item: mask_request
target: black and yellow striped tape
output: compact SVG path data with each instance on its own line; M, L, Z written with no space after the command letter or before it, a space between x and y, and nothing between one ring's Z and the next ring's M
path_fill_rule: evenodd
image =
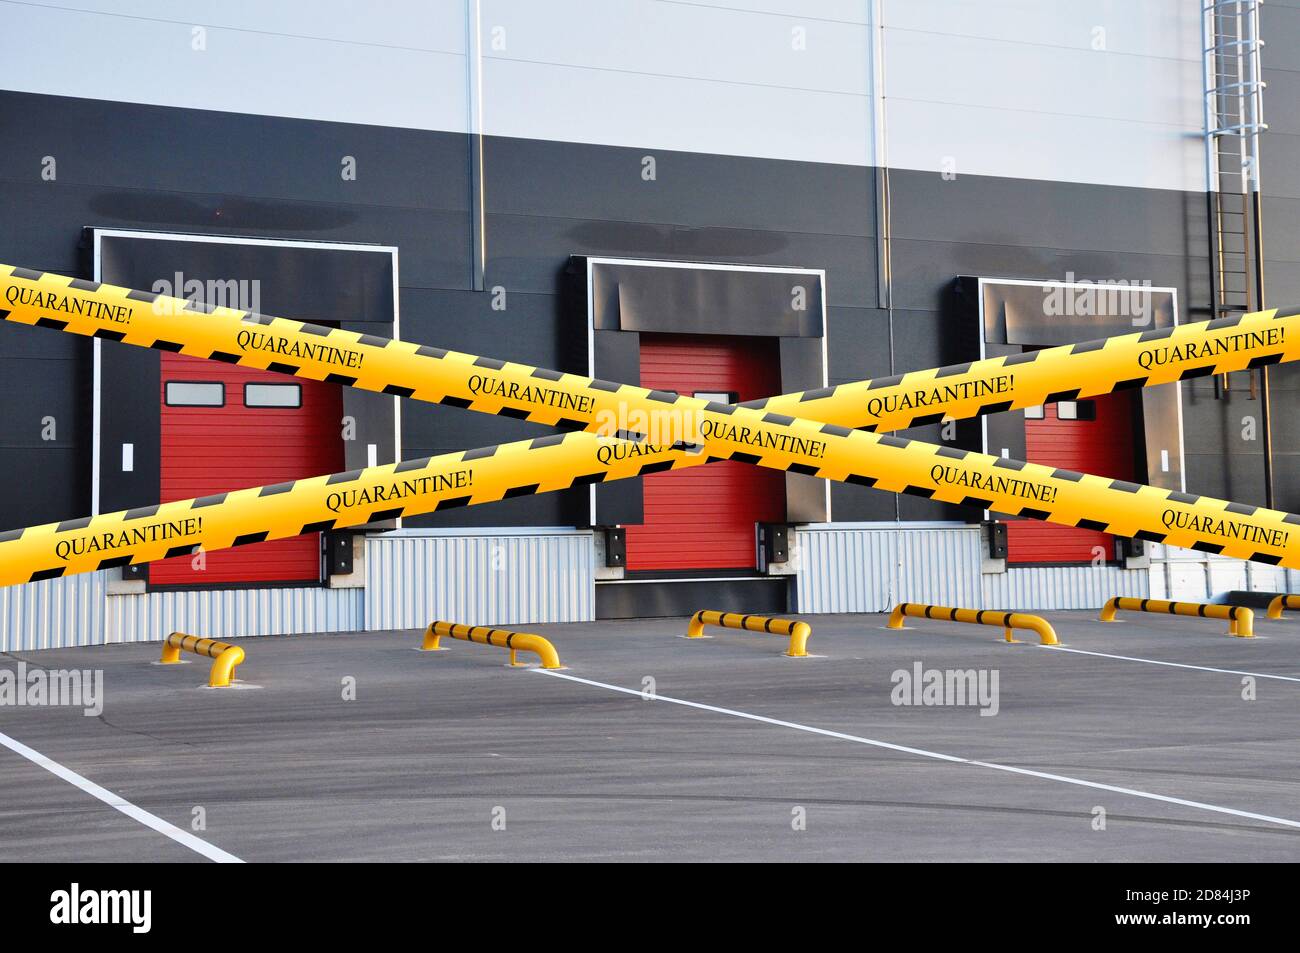
M209 549L483 502L725 459L1141 538L1273 563L1298 564L1291 529L1300 519L1286 514L849 429L846 425L795 418L765 407L727 405L382 339L367 344L362 336L230 311L178 316L168 308L139 307L157 298L86 284L73 298L69 279L15 272L4 288L4 300L24 301L14 281L65 288L63 297L52 301L50 289L21 305L23 319L69 331L73 324L49 313L78 317L79 332L105 319L138 325L112 338L226 361L236 355L213 347L217 326L277 328L317 337L338 351L347 334L356 346L355 377L339 377L339 382L481 410L604 430L614 437L577 433L222 495L0 535L0 580L25 581L14 557L36 578L160 558L202 545ZM308 365L254 364L306 375ZM368 384L361 385L367 347L382 358L367 365ZM1146 347L1170 347L1166 336L1138 341ZM352 498L329 487L356 483ZM1192 335L1177 348L1185 356L1197 339ZM1203 334L1218 334L1229 327L1204 325ZM1288 321L1266 311L1256 321ZM1275 350L1264 356L1291 359L1287 350ZM1103 347L1069 353L1072 358L1107 349ZM520 485L522 472L537 482Z
M648 409L661 414L686 400L642 388L291 320L224 308L199 307L185 300L0 264L0 319L521 419L572 430L649 432L655 421L642 426L626 403L653 401ZM1300 312L1269 311L1132 334L773 397L744 404L748 408L885 434L940 420L970 417L1300 359Z
M573 432L367 469L0 533L0 585L43 579L220 548L627 478L676 467L685 459L673 448L643 448L636 442ZM751 444L722 436L709 448L712 459L738 459L780 469L801 468L815 476L1196 549L1300 569L1300 549L1295 538L1300 516L943 447L792 420L790 439L812 440L803 434L810 429L822 435L816 463L791 463L791 451L771 448L753 454ZM636 447L636 455L605 453L611 447Z

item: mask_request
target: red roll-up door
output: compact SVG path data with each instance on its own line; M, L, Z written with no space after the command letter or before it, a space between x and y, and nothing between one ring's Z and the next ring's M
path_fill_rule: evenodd
M626 527L627 569L634 570L750 569L756 567L755 522L781 522L785 517L784 473L729 461L678 471L644 476L644 523ZM640 357L641 386L684 394L731 394L737 402L758 399L779 393L779 355L776 338L642 334Z
M342 401L338 385L300 379L168 353L161 354L161 501L166 502L336 472L344 469L341 436ZM200 585L287 582L314 583L320 581L320 535L316 533L203 554L204 568L195 569L191 555L151 563L150 582L155 585Z
M1062 404L1049 404L1042 408L1042 418L1026 417L1026 459L1034 463L1126 481L1133 481L1135 468L1131 393L1123 391L1065 404L1079 419L1064 419L1061 414ZM1031 520L1008 521L1008 563L1069 563L1092 562L1099 546L1108 561L1114 558L1114 537L1098 531Z

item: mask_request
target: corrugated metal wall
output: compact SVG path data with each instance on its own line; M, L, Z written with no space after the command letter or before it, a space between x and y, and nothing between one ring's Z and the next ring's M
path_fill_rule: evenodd
M435 618L475 625L510 625L594 620L594 575L592 534L588 531L559 529L552 531L505 531L486 535L390 534L368 538L366 551L367 597L365 628L392 629L423 627Z
M594 620L594 551L589 530L517 531L507 530L486 535L392 534L369 538L366 551L367 590L306 588L180 591L108 596L106 572L0 588L0 651L14 652L120 642L156 641L175 630L228 638L265 635L421 627L435 617L488 626ZM1213 599L1232 589L1300 592L1300 572L1154 545L1151 570L1125 570L1114 567L1020 567L996 574L983 574L980 527L960 524L932 524L903 528L865 524L827 524L799 528L796 537L798 613L885 612L898 601L1019 610L1096 608L1113 595L1194 600Z
M108 596L104 610L107 643L158 641L174 630L215 638L231 638L268 635L361 630L364 626L365 591L361 589L302 588L239 589L159 592Z
M900 600L976 607L980 598L980 531L978 526L937 524L923 529L826 524L798 528L796 540L798 612L807 613L883 612Z
M107 571L0 588L0 651L10 652L100 644L105 641L103 608L106 592Z
M1150 573L1150 597L1186 601L1204 601L1219 598L1234 590L1277 592L1300 592L1300 573L1284 568L1207 554L1191 550L1157 544L1152 546L1152 563Z
M1113 566L1062 566L1058 567L1013 567L1004 573L983 575L983 607L1020 611L1029 610L1099 609L1110 597L1119 596L1144 598L1150 595L1147 569L1128 570Z
M1108 567L1014 567L1003 573L982 574L983 552L979 526L945 523L919 527L825 524L797 529L797 595L799 613L883 612L902 601L980 608L1025 609L1097 608L1110 596L1149 596L1148 571Z

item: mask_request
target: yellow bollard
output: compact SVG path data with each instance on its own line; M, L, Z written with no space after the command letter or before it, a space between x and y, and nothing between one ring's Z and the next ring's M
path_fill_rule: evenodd
M887 628L902 629L904 617L923 618L1003 627L1005 642L1018 643L1013 634L1013 629L1022 629L1035 632L1039 636L1041 645L1058 645L1059 641L1052 626L1040 616L995 610L980 610L923 604L899 603L892 611Z
M1267 615L1269 619L1281 619L1284 609L1300 609L1300 596L1285 594L1276 596L1270 603L1267 610Z
M1174 602L1162 600L1121 597L1114 597L1106 602L1101 611L1099 618L1102 622L1115 622L1117 610L1133 611L1219 619L1229 621L1228 634L1240 638L1253 638L1253 610L1246 607L1204 603Z
M687 638L701 638L706 625L788 636L791 640L785 656L795 658L808 657L807 642L811 634L811 627L805 622L754 615L721 612L710 610L700 610L692 616L688 625Z
M517 660L517 650L530 651L537 654L544 669L563 669L554 646L546 639L535 634L511 632L482 626L471 626L442 621L433 621L425 630L422 646L422 651L442 651L439 640L444 636L460 640L501 647L509 650L509 666L522 666Z
M179 663L182 650L214 659L209 678L209 688L229 687L234 675L235 669L246 659L243 648L214 640L176 632L168 635L163 644L161 664L174 664Z

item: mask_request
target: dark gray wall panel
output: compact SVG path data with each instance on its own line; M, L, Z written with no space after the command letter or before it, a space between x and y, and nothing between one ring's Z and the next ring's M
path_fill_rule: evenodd
M89 451L81 448L43 446L39 448L17 447L0 447L0 499L6 501L0 508L0 530L36 525L89 515L90 473Z
M567 143L489 137L485 143L485 174L488 182L487 207L494 214L540 216L568 220L636 222L864 237L874 233L872 169L849 166ZM642 158L648 154L656 158L656 180L642 179Z
M0 230L0 261L67 273L79 267L77 250L84 225L265 238L396 245L401 248L401 279L404 286L468 288L470 271L468 220L464 213L391 207L312 204L269 198L244 198L212 193L145 192L61 183L44 183L34 177L30 180L0 181L7 227Z
M1204 320L1209 295L1208 258L1140 255L1093 250L1083 251L930 241L894 240L893 245L894 307L937 310L944 302L953 278L959 274L1043 280L1062 279L1071 271L1078 280L1120 279L1150 281L1153 287L1177 287L1183 320Z
M206 193L330 204L438 209L466 212L470 204L469 154L462 134L258 116L0 91L0 140L7 144L0 154L0 179L40 181L42 158L51 155L57 160L58 183L179 193ZM341 174L344 155L356 158L356 179L346 181Z
M489 213L486 230L489 254L486 283L529 292L550 293L555 290L557 277L571 255L606 256L820 268L826 268L829 305L875 307L874 240L868 238L719 227L691 227L653 223L560 219Z
M895 373L904 373L978 359L977 321L959 322L953 314L924 310L899 310L894 314L894 330ZM946 294L940 293L950 312L955 311L955 300L950 285ZM960 327L968 323L971 327Z
M693 581L604 583L597 585L595 591L596 603L595 614L598 619L671 617L689 616L701 605L716 606L718 611L754 614L787 612L790 603L789 594L794 584L793 577L772 577L759 579Z
M37 448L48 446L73 447L89 437L90 417L85 411L86 383L80 377L89 367L89 360L31 360L12 357L0 351L0 406L5 409L0 415L0 447L26 446ZM41 438L42 420L47 417L54 418L57 439L50 443Z
M1300 199L1273 195L1268 198L1263 217L1265 257L1267 261L1295 264L1300 262Z
M34 360L78 360L88 353L89 343L84 339L75 335L54 333L49 330L15 323L0 323L0 356L11 359Z
M1186 252L1185 241L1189 221L1204 221L1205 209L1201 195L1174 191L962 175L946 182L938 173L890 170L892 238L906 240L928 240L1082 251L1100 250L1138 255L1181 255Z
M1183 383L1184 427L1187 491L1252 504L1263 504L1262 455L1263 450L1262 431L1254 442L1242 439L1243 418L1250 416L1258 423L1260 418L1259 401L1249 399L1249 382L1246 374L1238 373L1231 376L1231 390L1216 399L1211 379L1198 379Z
M833 483L831 489L831 511L833 519L837 521L892 521L898 519L897 502L898 498L894 494L852 485Z
M585 489L581 491L563 491L525 498L498 501L471 507L464 507L403 519L403 526L410 528L557 526L585 526L589 521L589 494Z
M1198 194L962 175L950 183L929 172L892 171L893 364L890 360L891 314L878 308L873 169L589 145L494 139L486 141L487 285L506 288L507 309L493 312L491 293L470 292L472 238L466 137L456 135L0 93L0 132L11 146L0 154L0 261L64 273L86 274L81 230L87 224L393 245L400 247L402 338L566 370L585 370L586 326L563 277L573 254L803 266L827 270L829 377L835 383L951 363L973 356L954 315L952 281L959 274L1043 278L1138 278L1177 288L1183 319L1203 317L1209 294L1203 197ZM1271 75L1264 175L1268 237L1270 293L1274 301L1299 301L1300 256L1300 143L1300 108L1280 101L1295 77ZM1189 445L1189 484L1217 482L1247 500L1258 458L1249 447L1238 453L1224 415L1240 413L1198 393L1184 415ZM546 427L409 402L402 409L405 455L417 456L544 434ZM64 402L88 379L87 343L48 332L0 326L0 353L11 359L39 358ZM11 459L54 461L30 509L57 519L86 509L85 466L72 466L89 448L34 450L0 446L6 471ZM584 493L519 500L427 518L429 525L585 523ZM948 507L856 487L834 486L834 517L840 521L951 516ZM1300 68L1300 25L1292 4L1266 4L1266 67ZM1300 453L1300 439L1281 410L1276 423L1280 453ZM40 181L40 158L51 153L59 159L59 181ZM358 158L358 181L343 182L337 162L346 153ZM656 155L657 182L640 179L640 157ZM18 399L0 388L0 407Z
M829 384L838 384L871 378L891 375L889 348L889 315L886 310L871 308L847 308L833 307L828 309L827 360Z
M586 371L586 340L585 319L580 329L561 312L561 301L553 287L550 293L529 293L512 289L506 289L503 310L493 310L493 293L415 288L404 286L401 292L401 337L408 341L563 370ZM582 367L560 366L572 362L570 336L579 332L582 338Z

